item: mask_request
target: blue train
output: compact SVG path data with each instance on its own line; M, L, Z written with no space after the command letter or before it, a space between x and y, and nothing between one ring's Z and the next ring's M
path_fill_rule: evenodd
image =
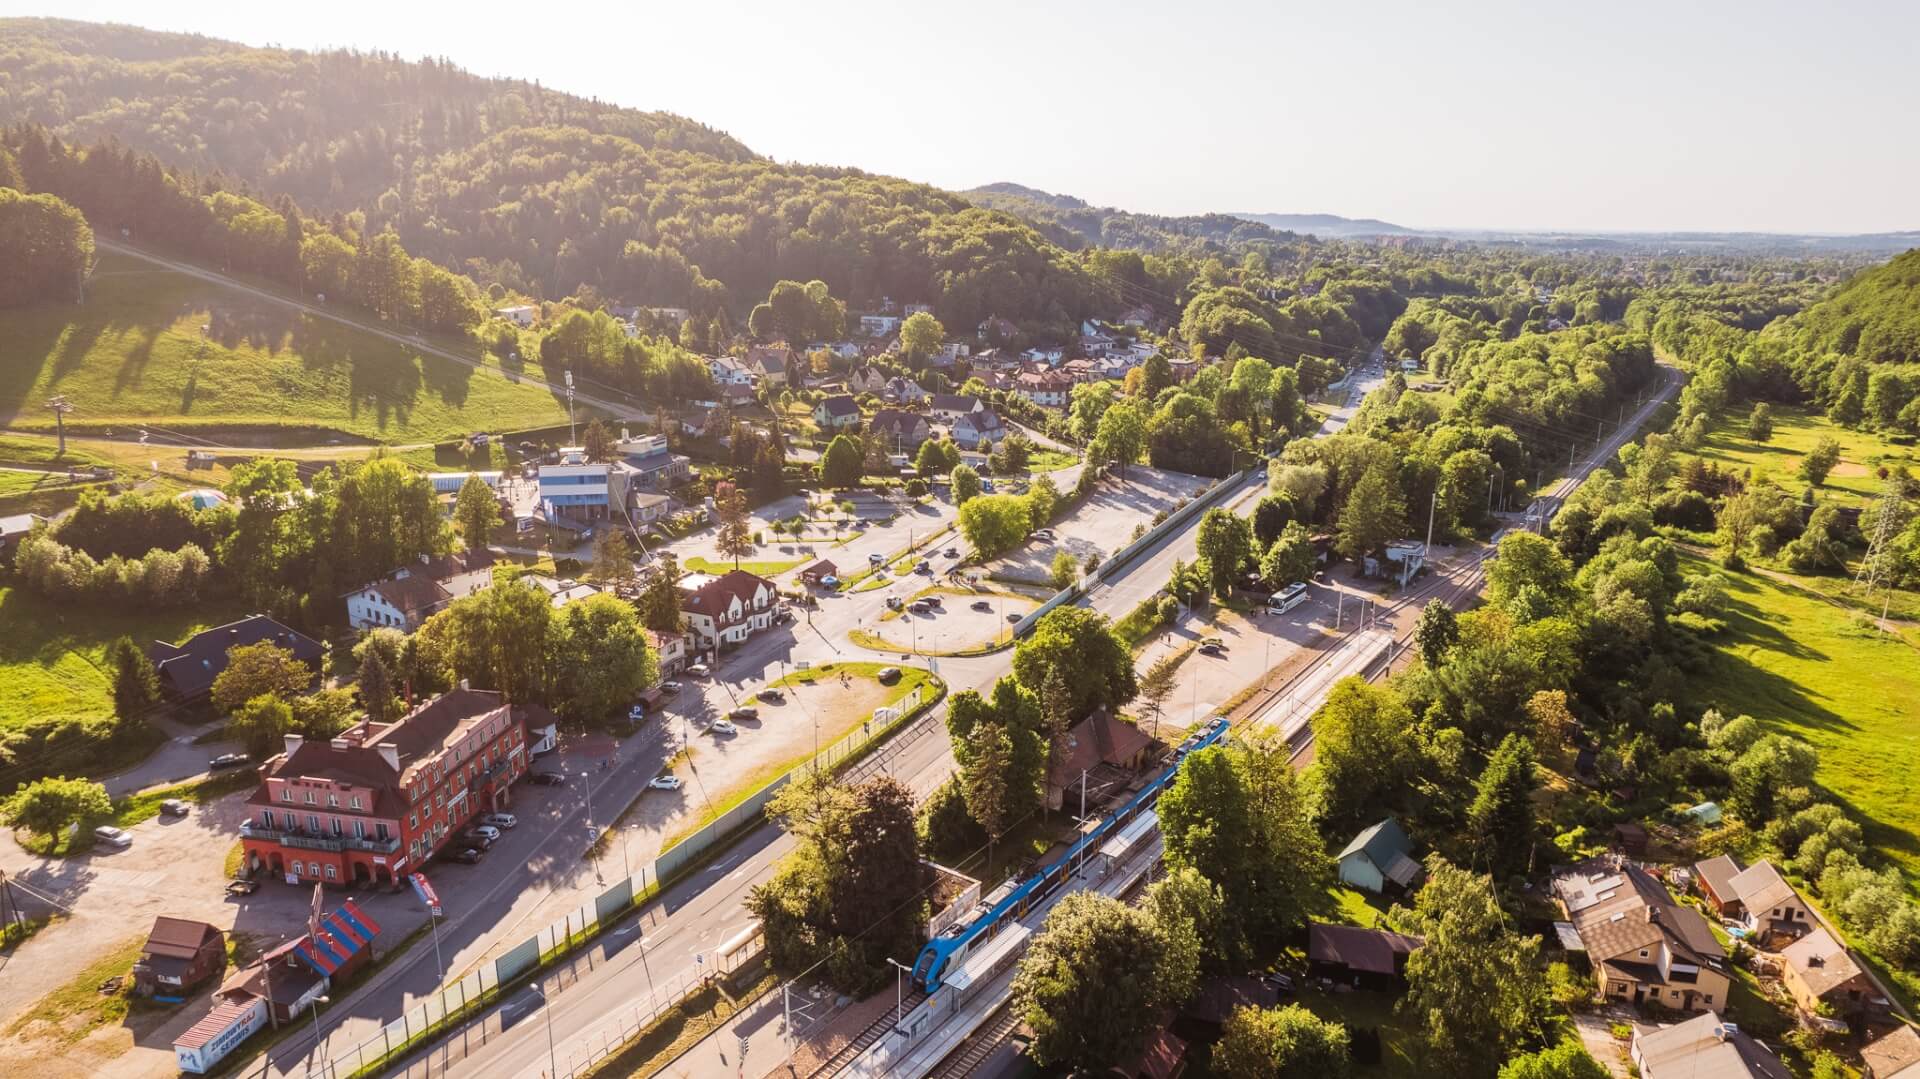
M997 929L1023 916L1033 903L1048 896L1070 876L1077 860L1152 804L1173 779L1186 755L1217 743L1225 737L1230 727L1225 719L1217 717L1189 736L1178 748L1170 765L1123 805L1080 838L1061 858L1036 872L986 911L931 940L919 954L912 971L916 983L929 994L938 990L952 968L974 948L991 938Z

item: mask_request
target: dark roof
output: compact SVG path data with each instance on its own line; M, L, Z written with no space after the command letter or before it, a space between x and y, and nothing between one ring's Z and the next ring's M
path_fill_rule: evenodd
M1380 821L1359 833L1340 853L1341 860L1357 852L1362 852L1379 868L1383 871L1393 864L1395 857L1408 857L1413 849L1413 844L1395 818L1390 817Z
M1003 429L1004 424L997 412L989 409L963 415L955 421L955 427L966 425L977 433L987 433Z
M1204 982L1184 1010L1184 1014L1214 1024L1222 1024L1240 1007L1266 1008L1276 1004L1279 998L1278 989L1257 977L1246 975L1227 975L1211 978Z
M750 608L753 593L763 585L769 592L775 591L772 582L746 571L735 569L687 594L683 603L683 610L706 615L718 621L732 599L738 597L743 607Z
M1187 1042L1165 1027L1161 1027L1147 1043L1135 1059L1116 1071L1130 1079L1170 1079L1179 1074L1187 1052Z
M214 680L227 666L229 651L233 648L269 641L291 650L296 659L311 664L317 663L324 653L320 643L264 615L255 615L238 621L203 631L179 645L156 641L148 649L149 658L153 661L161 678L180 694L193 695L209 690Z
M822 560L802 571L800 577L817 579L836 574L837 566L831 560Z
M144 954L186 960L194 958L209 938L220 939L222 935L218 928L203 922L158 915L143 949Z
M369 816L392 818L405 812L405 803L397 793L405 769L420 759L438 752L465 722L477 720L506 707L501 693L457 688L427 702L383 728L365 724L347 731L341 737L357 739L361 744L334 745L331 739L306 739L291 753L272 758L262 768L263 775L278 778L319 777L376 790L375 803L364 811ZM544 709L529 705L516 707L508 714L536 728L557 721ZM377 747L382 744L393 744L399 752L400 769L392 767ZM264 783L249 800L251 804L272 805ZM343 815L353 815L351 810L329 809Z
M1683 961L1696 963L1717 962L1726 955L1699 911L1677 904L1664 886L1650 874L1631 862L1599 858L1555 874L1553 892L1562 901L1594 963L1632 962L1631 953L1665 944Z
M1355 971L1391 975L1399 972L1398 960L1423 945L1423 939L1391 931L1322 923L1309 923L1308 953L1310 961L1336 964Z
M925 426L924 418L915 414L897 410L883 409L875 414L868 423L868 428L875 433L888 434L910 435L916 428Z
M979 406L980 402L978 398L971 395L957 394L934 394L930 400L930 408L936 411L970 412Z
M1066 750L1050 773L1050 781L1057 786L1099 764L1119 764L1128 760L1151 744L1151 739L1133 724L1116 718L1110 713L1103 710L1094 713L1069 730Z
M859 411L857 402L850 395L838 395L823 399L817 406L830 416L837 416L857 415Z

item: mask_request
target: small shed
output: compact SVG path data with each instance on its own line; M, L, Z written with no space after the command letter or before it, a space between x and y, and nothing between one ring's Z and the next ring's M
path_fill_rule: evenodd
M1724 918L1739 918L1743 912L1738 892L1733 883L1744 868L1732 855L1723 855L1694 864L1693 872L1702 896L1717 914Z
M1310 974L1367 989L1394 991L1403 988L1408 957L1425 942L1420 938L1391 931L1325 923L1310 923L1308 929L1308 957Z
M1409 887L1422 873L1419 864L1411 858L1413 843L1394 818L1387 818L1360 832L1342 851L1338 860L1340 879L1358 888L1378 894L1385 891L1389 883L1401 888Z
M159 915L132 970L135 990L140 995L180 999L191 988L225 971L225 933L208 923Z
M1698 804L1684 811L1682 815L1692 823L1704 827L1716 826L1721 823L1723 816L1721 807L1715 802L1708 801Z
M1639 858L1645 855L1648 845L1648 833L1642 825L1634 822L1620 822L1613 826L1610 833L1610 846L1632 858Z
M832 576L837 576L838 570L836 564L829 560L823 560L801 571L798 578L806 584L817 586L826 578Z

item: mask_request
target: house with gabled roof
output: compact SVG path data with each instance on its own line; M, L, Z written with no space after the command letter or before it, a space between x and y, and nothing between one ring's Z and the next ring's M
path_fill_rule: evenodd
M944 393L932 395L929 401L929 413L940 422L953 423L963 416L985 410L987 406L981 399L973 395Z
M1631 1059L1641 1079L1791 1079L1791 1073L1777 1056L1714 1011L1706 1011L1683 1022L1667 1026L1634 1023L1630 1051Z
M869 421L867 427L870 432L880 437L892 453L909 453L915 450L931 436L931 429L924 415L891 409L881 409Z
M1067 789L1077 787L1084 775L1102 764L1125 769L1138 768L1153 741L1134 724L1121 719L1102 708L1069 729L1062 752L1047 776L1047 797L1050 808L1060 808Z
M797 358L797 353L784 341L763 345L749 346L744 362L746 369L764 384L778 386L786 384L789 367Z
M400 567L387 577L345 594L349 626L362 630L389 626L410 632L418 628L425 619L458 599L492 586L493 554L484 549L437 556L421 556L417 564Z
M1587 952L1600 995L1606 1000L1655 1004L1681 1011L1702 1011L1725 1006L1731 984L1724 951L1704 917L1693 908L1679 905L1657 879L1634 863L1608 856L1556 872L1552 885L1555 898L1566 911L1580 946Z
M1728 883L1737 905L1728 916L1746 930L1750 938L1765 946L1783 939L1797 939L1817 927L1810 908L1770 861L1762 860L1736 874Z
M990 452L1010 435L1011 431L995 411L983 408L963 415L953 422L950 429L952 440L962 448L982 452Z
M1870 1020L1884 1019L1891 1010L1891 1005L1849 950L1823 927L1817 927L1782 949L1782 983L1804 1016L1843 1020L1866 1018Z
M885 383L881 392L882 397L889 402L900 404L913 404L926 400L930 394L915 381L902 377L894 377Z
M205 922L164 916L157 917L132 971L136 993L178 997L202 982L223 972L226 964L225 935L221 930Z
M777 604L777 591L774 582L737 568L683 592L681 608L696 651L709 651L741 644L757 633L771 628L773 614Z
M823 430L838 430L857 427L861 417L859 406L851 395L838 395L824 398L815 405L812 415L817 426Z
M177 645L159 641L152 642L147 649L148 658L154 664L164 691L175 699L192 700L209 694L214 680L227 668L229 652L235 648L266 642L271 642L290 651L295 659L307 665L317 673L325 651L321 643L264 615L253 616L203 631Z
M887 384L889 376L878 368L870 366L862 366L854 370L849 374L847 382L849 390L855 394L871 393L876 395L883 392Z
M1389 886L1407 889L1421 876L1421 865L1412 858L1413 842L1394 818L1388 817L1360 832L1342 851L1337 860L1340 879L1358 888L1378 894L1385 892Z

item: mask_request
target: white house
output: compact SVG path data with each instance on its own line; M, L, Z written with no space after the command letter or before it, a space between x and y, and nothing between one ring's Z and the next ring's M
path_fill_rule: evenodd
M1390 883L1402 888L1408 887L1421 873L1421 866L1411 858L1412 842L1395 819L1387 818L1360 832L1341 853L1338 860L1338 872L1341 880L1358 888L1378 894L1382 894Z
M1056 346L1038 346L1025 350L1022 354L1023 358L1034 363L1054 364L1059 362L1063 359L1065 354L1064 349Z
M538 320L539 310L538 306L522 304L503 307L496 309L493 314L524 328L533 326Z
M917 383L912 380L900 377L896 377L886 381L881 394L886 400L901 404L913 404L924 400L929 396L928 392Z
M949 394L936 394L931 397L928 410L935 419L950 424L969 414L985 411L987 407L980 398L971 395Z
M976 411L965 413L951 424L950 436L956 445L981 452L990 452L1008 437L1010 431L996 412L982 408Z
M834 430L855 427L860 421L860 412L857 402L849 394L824 398L816 404L812 414L817 426L823 430Z
M863 366L852 371L848 378L848 387L854 394L869 393L878 394L884 391L888 381L888 376L878 368Z
M682 610L696 650L704 651L740 645L755 634L771 627L777 594L773 582L742 570L734 570L682 594Z
M389 577L348 593L345 597L350 627L363 630L381 627L399 628L412 632L429 616L456 600L491 587L493 556L485 550L429 558L423 555L418 565L398 568Z
M859 323L863 334L870 337L884 337L896 331L902 321L900 317L891 315L864 314L859 316Z
M707 364L711 376L715 384L723 387L731 385L752 386L755 378L753 372L739 359L729 356L721 356L708 359Z

